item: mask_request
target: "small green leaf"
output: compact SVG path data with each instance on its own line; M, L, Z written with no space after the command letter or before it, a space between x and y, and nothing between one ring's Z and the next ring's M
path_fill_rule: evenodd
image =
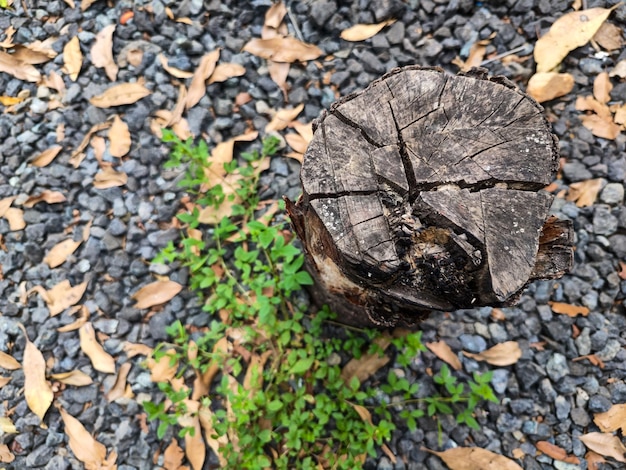
M314 359L313 357L308 357L310 358L305 358L297 360L295 364L291 367L290 373L295 374L302 374L310 369L313 363Z

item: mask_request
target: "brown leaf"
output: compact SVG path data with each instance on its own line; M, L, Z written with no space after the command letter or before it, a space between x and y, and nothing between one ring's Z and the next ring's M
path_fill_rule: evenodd
M128 180L127 174L123 172L118 172L114 170L110 164L104 166L102 170L95 175L94 178L93 186L98 189L104 189L113 187L122 186L126 184Z
M205 440L218 458L220 463L221 468L227 468L228 462L222 454L221 449L228 444L228 438L225 434L218 437L217 438L213 437L216 433L213 426L213 418L214 420L213 412L207 407L201 406L198 414L201 427L204 431Z
M33 65L27 64L15 58L10 54L0 51L0 71L8 74L20 80L31 82L37 82L41 80L41 74Z
M96 39L91 49L91 60L94 66L98 68L104 68L107 76L111 81L115 81L116 79L119 68L114 60L112 51L113 39L113 34L116 28L115 24L105 26L96 36Z
M290 123L296 119L296 118L304 108L304 104L301 104L296 107L291 109L287 109L283 108L278 110L274 116L271 122L267 124L265 128L265 132L268 133L273 131L277 131L285 129Z
M528 82L527 93L540 103L554 99L565 95L572 91L574 84L574 77L568 73L544 72L533 75Z
M560 302L548 302L553 312L559 314L565 314L571 317L575 317L578 315L587 316L589 313L589 308L582 306L578 306Z
M40 167L44 167L51 163L59 154L63 148L61 145L55 145L42 152L38 155L32 160L30 162L33 166Z
M579 459L573 455L569 456L565 450L547 441L539 441L534 444L540 452L556 460L562 461L567 463L578 464L580 463Z
M388 363L390 359L388 356L379 354L377 351L373 353L365 353L358 359L352 359L346 364L342 370L341 375L342 380L348 385L354 376L362 383L382 367ZM387 348L391 341L391 337L386 333L375 339L374 343L383 351Z
M618 62L617 64L609 74L610 77L618 76L621 78L626 78L626 59Z
M171 126L176 124L180 121L185 110L187 93L186 87L182 83L179 87L179 93L177 101L175 106L168 121L167 120L166 126Z
M298 134L293 133L285 135L285 139L290 147L297 152L301 154L305 153L308 146L308 142L304 138Z
M80 343L81 349L89 358L94 368L99 371L104 373L115 374L115 361L112 356L108 354L96 339L95 331L91 323L87 322L79 329Z
M89 312L86 306L82 305L84 306L80 306L79 310L81 314L77 320L71 323L58 328L57 329L58 332L66 332L78 330L80 328L86 323L89 317Z
M590 115L582 116L581 120L583 125L591 131L593 135L610 140L615 140L620 133L622 126L616 125L610 117L603 117L593 114L595 115Z
M237 142L253 142L258 136L258 131L253 131L245 134L239 135L216 145L211 154L211 166L206 169L205 172L207 179L207 185L211 187L222 182L227 173L223 165L230 163L233 159L234 147Z
M190 433L186 433L184 438L185 444L185 454L193 469L194 470L202 470L206 456L206 449L202 435L199 419L197 415L192 417L190 416L188 421L183 422L185 427L190 427L194 429L193 435Z
M143 309L162 304L169 301L174 297L182 290L183 286L176 282L168 280L166 281L156 281L142 287L131 297L137 301L134 308L138 309Z
M266 12L265 17L264 26L275 29L279 28L287 12L287 10L283 2L279 0L279 2L273 4Z
M621 106L616 107L615 112L613 119L615 123L621 125L623 129L625 124L626 126L626 104L622 104Z
M208 81L208 84L222 82L234 77L238 77L244 75L246 71L244 67L238 64L234 63L223 63L216 66Z
M522 352L517 342L513 341L508 341L496 345L488 349L477 354L475 354L463 351L463 354L476 360L483 361L496 366L506 366L514 364L520 359Z
M622 33L622 28L610 22L604 22L593 37L593 40L599 44L603 48L608 51L620 49L624 44Z
M178 470L181 468L184 456L185 455L183 451L178 445L176 439L172 438L170 445L166 449L164 453L163 466L164 470Z
M385 27L392 24L397 20L394 19L390 19L377 24L357 24L342 31L340 35L341 38L347 41L355 42L359 41L363 41L374 36Z
M595 202L598 195L604 184L604 180L600 178L589 180L573 183L571 183L566 198L569 201L576 201L576 205L579 207L585 207L592 206Z
M130 385L127 384L127 377L130 371L131 367L131 362L124 362L120 367L118 371L114 385L106 395L107 402L112 402L120 398L125 397L132 398L132 389L130 389Z
M71 80L76 82L82 66L83 58L78 37L74 36L65 46L63 50L63 54L64 66L63 71L68 74Z
M427 348L440 359L447 363L456 370L460 370L462 367L461 363L459 359L449 346L448 344L443 341L435 342L426 343Z
M124 345L124 350L129 358L134 357L138 355L143 355L149 357L152 355L153 349L145 344L138 343L134 343L126 342Z
M625 280L626 280L626 262L622 261L619 261L618 275L620 279Z
M605 457L611 457L620 462L626 463L626 450L619 437L606 433L593 432L578 437L585 445L589 449Z
M117 115L115 115L113 122L109 131L109 151L112 156L120 158L127 154L130 150L131 146L131 136L127 124Z
M198 103L206 93L206 81L214 71L220 55L220 48L206 54L201 58L198 66L194 74L188 89L186 105L186 109L189 109Z
M594 422L602 432L613 432L619 429L626 433L626 404L614 404L607 412L598 413L594 415Z
M13 462L15 458L14 454L10 451L9 447L5 444L0 444L0 462L5 463L9 463Z
M107 129L112 125L109 121L92 126L85 136L83 138L78 146L71 155L70 162L76 169L79 165L84 157L84 153L81 159L81 154L85 148L89 145L92 135L102 130Z
M71 254L81 245L82 241L75 241L72 239L67 239L62 241L57 244L48 252L43 261L48 264L50 268L55 268L59 266L64 263Z
M6 210L2 216L4 218L8 221L10 230L13 231L23 230L26 226L23 216L23 211L20 209L10 207Z
M594 81L593 88L593 95L596 100L604 105L610 101L610 93L613 88L611 81L607 72L600 72Z
M185 79L193 77L193 72L184 71L173 67L169 66L167 58L163 54L159 54L158 57L163 69L176 78Z
M78 386L86 386L94 383L91 377L85 373L79 370L74 370L67 372L54 374L50 375L51 379L58 381L67 385Z
M27 404L31 411L37 415L42 421L53 400L54 396L53 392L49 383L46 379L46 363L42 354L26 335L25 329L24 331L26 343L22 363L24 375L24 394Z
M34 207L37 203L41 202L45 202L48 204L52 204L64 202L68 199L61 193L56 191L45 190L39 194L34 196L30 196L21 204L25 207L30 208Z
M588 470L600 470L602 464L606 463L606 459L600 455L592 451L588 451L585 455L585 458L588 464Z
M151 372L151 380L154 382L167 382L172 380L176 374L178 367L178 362L176 359L172 364L172 358L176 356L176 350L172 349L169 349L157 360L149 358L146 363L148 368Z
M460 447L452 448L442 452L437 452L421 446L421 449L437 456L443 460L451 470L524 470L518 464L506 457L478 447Z
M82 297L87 287L88 282L86 281L73 287L67 279L57 284L52 288L46 292L47 299L45 299L50 312L50 316L56 316L64 310L69 307L76 304Z
M295 38L289 36L287 37L276 37L268 39L263 39L255 38L246 43L243 50L257 56L279 62L294 62L298 61L303 62L316 59L322 55L323 51L316 46L302 42Z
M82 0L81 5L81 11L86 11L89 7L95 3L96 3L97 0Z
M8 370L15 370L21 368L21 364L9 354L0 351L0 368Z
M145 97L153 93L140 83L123 83L110 87L102 94L94 97L89 100L92 105L102 108L132 104Z
M536 41L534 52L534 57L537 64L537 72L547 72L559 65L569 52L586 44L596 33L612 11L621 4L617 4L610 9L595 8L567 13L555 21L548 32Z
M12 54L13 58L27 64L34 65L42 64L47 62L51 60L56 55L53 50L52 56L47 52L31 49L30 47L21 45L16 45L13 49L15 53Z
M76 458L84 464L86 468L97 469L102 468L102 464L105 462L106 454L106 447L102 444L94 439L91 435L77 419L70 415L61 407L59 409L65 428L65 432L69 438L69 445Z

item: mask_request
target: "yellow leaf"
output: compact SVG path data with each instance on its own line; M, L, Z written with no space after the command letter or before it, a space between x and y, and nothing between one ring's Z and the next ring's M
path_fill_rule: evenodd
M95 331L91 323L87 322L79 329L80 343L81 349L90 359L94 368L100 372L113 374L115 371L115 361L112 356L109 355L98 342L95 335Z
M50 378L65 384L75 386L86 386L94 383L91 377L85 373L79 370L74 370L67 372L59 373L50 375Z
M432 352L440 359L448 364L456 370L460 370L462 367L461 363L458 357L452 350L448 344L443 341L435 342L426 343L426 347Z
M15 58L10 54L0 51L0 71L8 74L20 80L31 82L37 82L41 80L41 74L33 65L25 63Z
M106 454L106 447L102 444L94 439L92 435L87 431L81 423L62 408L59 409L65 428L65 432L69 438L69 445L76 458L84 464L86 468L102 468L102 464L105 462Z
M71 80L76 82L82 66L83 58L78 37L74 36L65 46L63 50L63 54L64 66L63 71L68 74Z
M565 95L572 91L574 84L574 77L568 73L544 72L533 75L528 82L527 93L540 103L554 99Z
M90 51L91 59L94 66L98 68L104 68L108 78L112 81L116 81L117 74L119 69L114 60L112 52L113 34L116 28L115 24L105 26L96 36L96 39Z
M626 431L626 404L615 404L606 412L594 414L594 422L602 432L613 432L620 429L624 432Z
M344 367L341 373L341 378L346 384L350 383L354 376L362 383L378 370L389 362L390 358L384 355L380 355L378 352L362 354L359 359L351 359ZM385 333L373 341L383 352L387 348L391 341L391 337Z
M21 368L21 364L9 354L0 351L0 368L8 370L15 370Z
M537 66L537 72L547 72L559 65L569 52L586 44L596 33L602 24L608 17L612 10L622 5L618 4L609 9L595 8L567 13L555 21L548 32L535 43L534 56Z
M578 437L585 445L589 449L603 456L611 457L620 462L626 463L626 448L622 443L619 437L608 433L593 432Z
M46 302L51 316L57 315L67 308L77 303L82 297L87 287L87 281L72 287L68 280L64 280L57 284L52 288L46 292Z
M145 97L151 94L151 91L146 88L142 83L124 83L110 87L102 94L94 97L89 100L91 104L97 107L104 108L129 104L132 104Z
M14 434L18 432L15 426L9 417L0 417L0 430L4 433L10 434Z
M48 252L43 261L48 264L50 268L54 268L59 266L64 263L71 254L81 245L82 241L75 241L72 239L67 239L62 241L57 244Z
M134 307L138 309L143 309L162 304L169 301L181 291L183 287L180 283L168 280L166 281L156 281L142 287L131 297L137 301Z
M110 140L109 148L110 154L115 157L121 158L129 152L131 147L131 136L127 124L117 115L115 115L111 128L109 130L109 142Z
M290 123L292 123L304 108L304 104L301 104L296 107L291 109L287 109L283 108L278 110L274 116L271 122L267 124L265 128L265 132L268 133L273 131L277 131L285 129Z
M385 27L392 24L397 20L392 19L376 24L357 24L341 32L340 37L345 40L353 42L362 41L371 38L379 32Z
M204 55L200 60L200 62L194 74L188 90L186 101L186 109L189 109L198 103L206 93L206 81L212 74L219 59L220 53L220 48Z
M246 43L243 50L257 56L277 62L294 62L298 61L303 62L316 59L322 55L323 51L316 46L302 42L295 38L289 36L287 37L276 37L268 39L263 39L255 38Z
M218 64L208 80L208 84L222 82L234 77L238 77L244 75L246 71L244 67L238 64L234 63L224 63L222 64Z
M122 186L126 184L128 180L127 174L123 172L118 172L114 170L110 164L103 167L103 169L94 176L93 186L98 189L104 189L113 187Z
M24 394L27 404L31 411L37 415L42 421L53 400L54 396L53 392L49 383L46 379L46 365L45 360L42 354L32 342L26 337L26 344L22 364L24 375ZM26 333L24 329L25 337Z
M23 101L24 101L25 98L7 96L3 95L4 96L0 96L0 103L4 106L11 106L19 103Z
M490 364L498 366L506 366L514 364L520 359L522 352L517 342L513 341L509 341L499 344L498 344L491 348L476 354L470 353L463 351L464 355L479 361L484 361Z
M32 160L30 162L33 166L40 167L44 167L51 163L58 155L63 148L61 145L55 145L42 152L38 155Z
M422 447L421 449L437 456L443 460L451 470L524 470L518 464L506 457L478 447L462 447L452 448L442 452L438 452Z

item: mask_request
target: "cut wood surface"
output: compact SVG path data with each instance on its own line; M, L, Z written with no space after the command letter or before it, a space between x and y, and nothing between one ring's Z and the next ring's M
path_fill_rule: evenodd
M502 306L513 304L530 280L560 277L572 264L572 232L570 223L547 218L552 196L540 189L551 182L558 166L558 145L540 106L502 77L488 78L481 69L451 77L440 69L413 66L394 70L361 91L339 100L314 123L314 136L306 152L301 173L303 193L296 205L288 201L287 207L295 229L305 247L309 269L317 281L315 298L337 310L342 321L364 325L414 325L432 309L448 310L489 305Z

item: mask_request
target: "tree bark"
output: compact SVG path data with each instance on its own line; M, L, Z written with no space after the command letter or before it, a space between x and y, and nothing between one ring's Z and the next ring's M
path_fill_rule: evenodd
M503 77L487 77L483 69L451 77L438 68L408 67L393 70L363 91L344 97L314 122L314 136L306 152L301 173L303 193L296 204L287 200L287 209L296 232L305 247L308 268L316 281L312 296L319 304L326 303L339 314L340 321L361 326L415 326L431 311L515 304L527 284L534 279L561 277L571 267L573 255L571 223L548 217L552 196L541 189L551 181L558 167L558 145L541 106Z

